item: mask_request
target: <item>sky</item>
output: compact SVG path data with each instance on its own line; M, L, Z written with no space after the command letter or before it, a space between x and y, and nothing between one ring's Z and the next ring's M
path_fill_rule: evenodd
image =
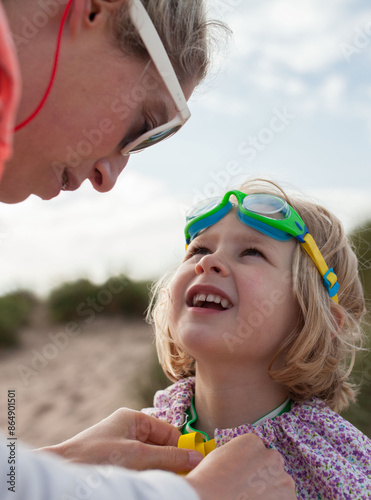
M188 101L192 116L183 129L171 139L132 157L113 190L104 194L95 192L87 180L77 192L63 193L47 203L34 196L17 205L0 204L0 295L24 287L44 296L60 283L86 277L99 284L110 276L123 273L134 279L155 279L181 261L184 251L183 229L185 210L198 200L224 193L247 178L262 177L274 180L290 192L294 191L318 201L338 215L348 232L371 217L371 174L370 161L371 127L371 6L367 0L266 0L210 0L211 15L226 22L233 32L228 44L221 39L211 74Z

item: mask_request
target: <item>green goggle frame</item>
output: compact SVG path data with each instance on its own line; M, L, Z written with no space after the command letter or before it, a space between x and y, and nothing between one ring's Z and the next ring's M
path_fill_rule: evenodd
M186 225L185 229L186 247L202 231L213 225L223 218L235 205L229 200L232 195L236 197L238 204L238 217L241 222L272 238L281 241L287 241L293 237L297 239L315 264L323 279L324 285L333 301L338 304L338 295L339 285L337 281L337 277L332 268L329 269L318 247L303 221L296 211L282 198L276 195L260 193L252 194L247 194L237 190L230 190L222 197L205 200L190 209L186 215Z

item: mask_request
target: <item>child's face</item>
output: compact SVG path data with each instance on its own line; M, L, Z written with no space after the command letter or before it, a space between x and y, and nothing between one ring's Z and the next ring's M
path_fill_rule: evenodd
M170 330L176 342L197 360L226 360L232 355L234 359L260 361L267 367L282 342L294 328L298 321L299 307L292 291L291 268L293 250L297 244L295 240L281 242L264 235L240 222L237 217L235 208L228 215L199 235L189 246L184 260L170 284L171 304L169 314L169 322Z

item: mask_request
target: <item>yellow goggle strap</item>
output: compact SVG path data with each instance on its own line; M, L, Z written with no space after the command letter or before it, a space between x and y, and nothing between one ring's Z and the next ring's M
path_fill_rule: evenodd
M339 289L339 285L337 281L337 277L332 268L329 269L312 236L308 233L303 237L304 243L300 243L303 247L315 264L321 275L323 279L325 286L328 291L329 295L334 302L338 304L338 298L337 293Z
M208 441L204 441L202 434L198 432L193 433L181 435L178 441L178 448L183 448L188 449L195 450L201 453L204 457L216 448L215 442L214 438ZM187 472L181 472L182 475L187 474Z

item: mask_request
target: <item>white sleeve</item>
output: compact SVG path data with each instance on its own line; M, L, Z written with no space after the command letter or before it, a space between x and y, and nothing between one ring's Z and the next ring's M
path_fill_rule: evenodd
M15 465L11 464L12 458L8 444L12 442L1 436L0 441L0 500L80 500L84 499L95 500L175 500L199 500L198 496L188 483L175 474L162 471L155 471L137 472L117 467L73 464L65 462L49 453L33 452L16 443L15 452ZM13 488L12 479L16 480Z

